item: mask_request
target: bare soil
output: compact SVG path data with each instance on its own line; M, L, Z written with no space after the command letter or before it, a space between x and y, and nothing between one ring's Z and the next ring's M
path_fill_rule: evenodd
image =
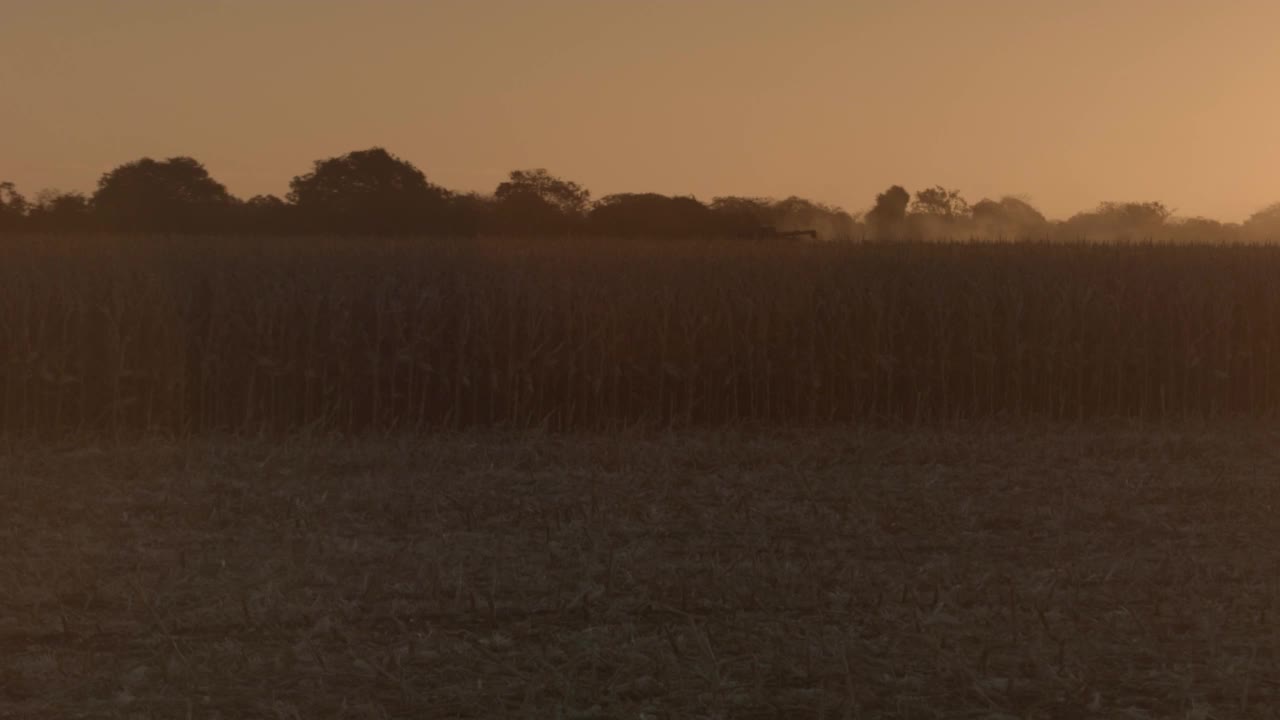
M571 436L470 434L418 440L152 443L126 448L27 448L0 456L0 716L20 718L354 718L539 717L594 718L1270 717L1280 698L1280 426L1126 427L700 432L666 435Z

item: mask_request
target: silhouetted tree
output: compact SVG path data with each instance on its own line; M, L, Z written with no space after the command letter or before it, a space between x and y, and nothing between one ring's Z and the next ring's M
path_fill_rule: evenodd
M448 203L448 224L452 231L458 235L470 237L487 230L496 230L498 224L496 220L496 201L490 196L474 192L452 194Z
M568 214L582 215L587 211L590 200L590 192L575 182L564 180L551 175L545 169L515 170L509 174L509 179L498 186L494 194L495 198L501 202L522 197L536 197Z
M1269 205L1250 216L1243 225L1245 233L1254 239L1266 239L1273 240L1280 239L1280 202Z
M1093 212L1079 213L1067 220L1063 229L1073 236L1099 240L1122 240L1152 238L1159 234L1165 222L1172 215L1171 211L1159 202L1103 202Z
M1123 203L1105 202L1100 205L1097 214L1101 217L1121 225L1133 227L1148 227L1162 224L1171 216L1172 211L1159 202L1145 202L1139 203L1131 202Z
M1165 223L1169 240L1182 243L1226 243L1240 241L1242 226L1234 223L1224 223L1213 219L1201 217L1171 219Z
M271 234L280 234L299 230L297 208L277 196L260 194L252 197L238 207L238 227L244 231Z
M1020 237L1041 234L1048 230L1048 222L1044 215L1026 201L1015 197L1007 196L998 201L984 199L973 205L971 213L975 228L975 234L985 237Z
M856 224L852 216L840 208L794 196L779 201L755 197L726 196L714 198L710 205L718 230L723 234L736 237L755 237L766 236L774 231L813 230L821 237L827 239L848 238L852 236Z
M924 190L918 191L911 206L911 212L931 216L946 221L954 221L967 217L970 212L969 204L960 194L958 190L948 189L941 186L937 186Z
M588 216L588 225L593 232L614 236L638 236L667 238L686 237L705 237L715 234L715 217L709 208L692 197L670 197L652 193L625 193L606 196L595 203Z
M46 190L38 194L35 202L30 208L28 215L28 223L32 229L42 231L83 231L93 228L95 220L89 199L81 193L70 192L66 193L55 190Z
M15 230L23 224L28 208L28 203L22 194L17 191L15 185L11 182L0 182L0 231Z
M445 231L449 195L447 191L429 182L418 168L381 148L376 147L314 162L313 172L292 178L288 200L296 206L304 225L312 231L382 234L400 234Z
M815 230L822 239L848 239L853 235L854 222L852 217L841 208L812 201L795 196L772 204L769 209L770 225L780 230Z
M877 195L875 206L865 215L865 220L878 239L885 239L895 237L900 233L907 214L907 209L911 199L910 193L900 186L894 185L884 192Z
M738 237L752 236L758 233L760 228L773 225L774 221L772 209L773 202L766 198L732 196L714 197L709 207L713 214L718 231L729 236Z
M549 234L567 232L579 228L584 220L590 204L590 192L577 183L557 178L544 169L511 171L507 181L501 182L494 193L496 219L501 231L525 234Z
M102 176L92 200L93 210L107 228L115 230L157 232L204 232L222 229L235 202L224 186L211 178L205 167L191 157L175 157L160 161L146 158L120 166Z
M995 222L1010 222L1018 224L1041 224L1047 222L1045 216L1026 201L1017 197L1007 196L998 201L984 199L973 205L971 212L974 219Z

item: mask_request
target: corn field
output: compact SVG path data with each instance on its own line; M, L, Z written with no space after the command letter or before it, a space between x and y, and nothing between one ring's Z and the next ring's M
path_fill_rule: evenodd
M705 243L686 245L635 242L101 237L6 238L0 246L0 435L17 438L103 434L282 433L307 430L352 434L475 427L572 429L735 424L921 423L997 419L1172 418L1275 415L1280 403L1280 248L1169 245Z

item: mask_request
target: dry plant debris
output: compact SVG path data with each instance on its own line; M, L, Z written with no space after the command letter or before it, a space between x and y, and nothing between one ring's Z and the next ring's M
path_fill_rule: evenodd
M0 457L0 716L19 718L296 718L521 717L598 718L1269 717L1280 701L1277 513L1280 431L1254 427L1002 427L920 430L727 431L662 435L573 436L477 434L353 443L211 441L96 449L29 448Z

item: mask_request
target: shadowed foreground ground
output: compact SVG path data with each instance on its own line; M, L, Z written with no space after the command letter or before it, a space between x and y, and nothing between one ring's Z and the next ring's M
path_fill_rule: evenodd
M709 434L613 438L465 435L416 443L151 445L127 450L25 451L0 460L0 716L38 718L564 717L568 718L753 717L1266 717L1280 701L1280 525L1280 428L1009 430Z

